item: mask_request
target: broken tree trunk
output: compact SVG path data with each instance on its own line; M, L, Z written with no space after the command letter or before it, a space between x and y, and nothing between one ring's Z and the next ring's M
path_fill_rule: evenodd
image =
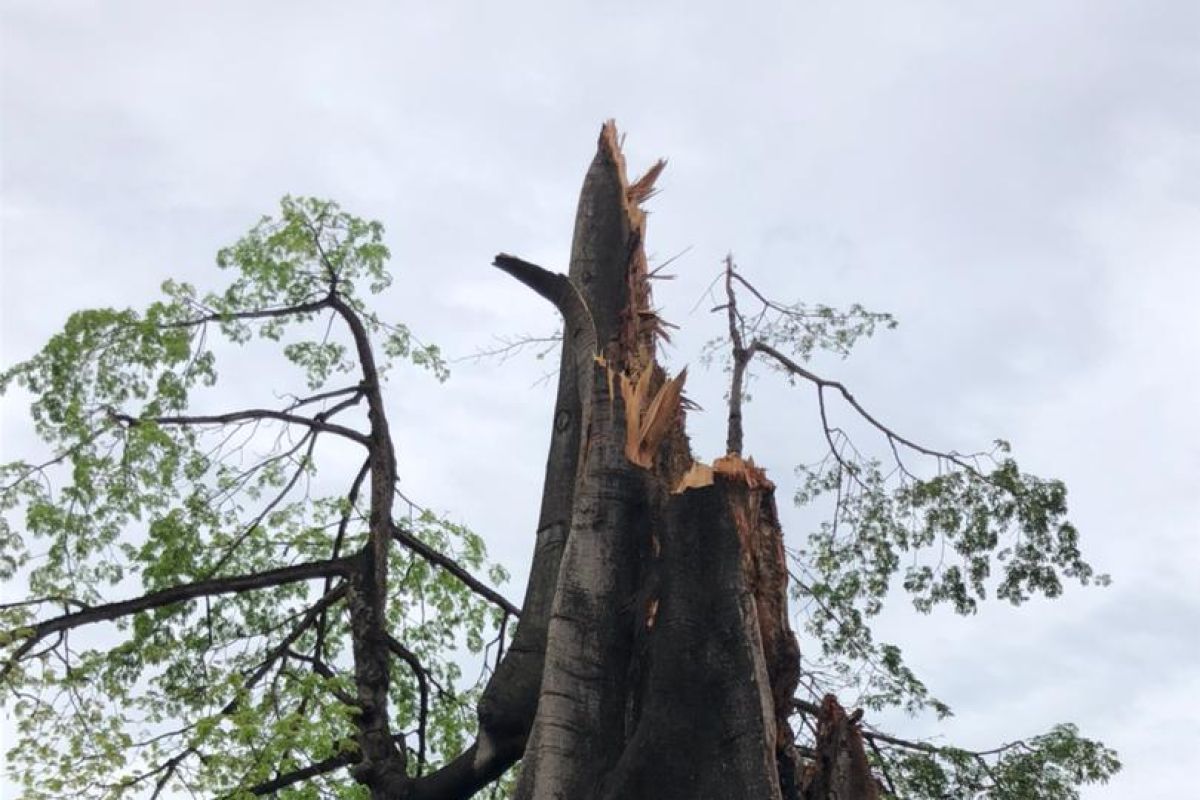
M797 641L788 623L786 563L772 484L754 463L732 453L707 466L694 460L685 431L684 373L670 379L656 360L656 343L666 329L653 308L644 245L646 218L641 208L664 164L658 161L639 181L628 181L615 125L605 124L581 193L568 275L556 274L511 256L498 255L495 264L553 303L564 317L563 353L532 573L513 642L479 703L479 736L472 747L444 769L415 782L410 798L467 797L525 754L515 797L521 800L601 800L755 798L789 800L853 800L858 784L874 787L855 736L825 737L835 752L858 746L846 762L867 780L849 784L819 761L802 768L789 723L800 666Z
M826 695L817 713L817 733L812 760L803 768L799 796L804 800L879 800L879 791L877 783L870 771L862 735L858 725L859 712L848 716L833 695Z
M710 467L695 463L684 432L683 375L669 380L656 360L655 347L664 327L653 310L643 242L646 219L639 205L651 193L662 162L630 184L613 124L606 125L582 192L570 272L565 280L511 257L499 256L496 263L557 304L567 324L562 380L576 387L581 421L572 508L546 628L541 685L517 794L518 798L781 797L780 764L793 765L788 717L799 669L798 650L787 621L786 568L771 484L753 464L731 456ZM795 787L794 774L782 782Z

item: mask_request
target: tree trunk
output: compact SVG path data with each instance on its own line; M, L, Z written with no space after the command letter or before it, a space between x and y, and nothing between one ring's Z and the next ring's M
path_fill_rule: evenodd
M800 669L798 645L788 622L786 563L772 484L753 462L731 453L710 466L694 461L686 435L682 374L670 379L656 361L656 342L664 327L654 311L643 245L646 217L639 204L652 193L662 161L636 182L628 182L615 126L607 123L582 191L568 276L557 275L507 255L495 263L557 305L565 320L562 366L533 569L514 643L481 702L476 765L487 760L483 752L525 750L516 796L521 800L767 798L848 800L873 797L860 740L831 722L831 763L850 767L829 770L820 758L802 769L788 720Z

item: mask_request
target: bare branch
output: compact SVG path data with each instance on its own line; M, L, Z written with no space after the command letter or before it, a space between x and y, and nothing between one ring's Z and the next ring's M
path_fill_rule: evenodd
M568 276L552 272L516 257L501 253L494 258L493 265L517 279L554 305L559 311L572 336L584 336L590 339L587 348L589 356L595 354L596 344L595 324L590 310L579 290Z
M453 363L467 361L478 362L493 358L498 359L499 363L503 363L530 347L535 347L539 350L536 356L539 360L548 354L563 341L562 329L550 335L538 336L525 334L509 337L494 337L495 346L488 348L478 348L474 354L453 359Z
M297 397L294 395L289 395L293 400L292 404L287 407L285 411L289 412L303 406L340 396L349 394L356 395L361 395L364 390L363 385L355 385L332 390L304 397ZM332 415L330 410L322 413L327 417Z
M773 347L759 340L755 340L748 348L752 353L762 353L771 357L789 373L813 383L818 389L819 394L827 388L838 392L855 411L869 424L887 437L890 443L898 443L916 452L953 463L981 480L987 480L985 476L961 454L954 451L940 451L925 447L899 434L881 422L863 407L843 383L823 378L806 369ZM827 421L823 420L828 435L829 429Z
M870 741L928 754L938 754L947 749L927 742L908 740L878 731L864 726L861 730L863 737ZM965 750L961 748L948 748L957 752L980 758L1001 754L1009 750L1028 746L1024 740L1016 740L988 750L976 751ZM797 710L814 717L819 714L820 708L817 704L798 698L793 698L793 705Z
M727 453L740 455L743 447L743 392L746 368L752 358L754 350L745 348L742 332L744 325L737 307L736 298L733 287L733 279L735 275L733 258L731 254L726 256L724 273L727 302L723 305L727 312L728 330L732 351L732 371L729 398L727 441Z

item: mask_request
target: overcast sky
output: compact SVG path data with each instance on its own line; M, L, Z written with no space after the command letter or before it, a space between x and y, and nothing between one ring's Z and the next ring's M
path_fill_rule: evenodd
M553 310L487 266L497 250L563 269L578 189L603 119L618 119L635 173L662 155L671 160L650 208L649 250L659 261L685 250L657 291L664 317L683 328L668 356L673 369L696 362L700 344L721 329L699 300L727 250L772 295L890 310L902 323L846 361L817 362L899 430L930 445L969 450L1004 436L1028 470L1065 479L1088 555L1114 584L1015 609L994 604L971 619L889 612L882 629L958 716L940 729L952 743L981 748L1070 721L1119 750L1127 767L1110 787L1085 791L1086 799L1174 796L1193 779L1200 744L1200 357L1200 2L773 2L731 15L729 3L568 3L65 2L3 0L1 364L27 357L78 307L146 304L167 276L218 286L212 257L288 193L324 195L386 225L398 280L386 312L455 355L468 355L498 335L554 331ZM392 406L405 492L473 526L516 575L506 594L519 600L534 527L553 388L536 383L546 364L520 358L504 365L460 363L444 387L415 375L394 382ZM792 465L810 459L811 397L761 380L748 413L747 448L790 495ZM691 419L696 455L710 459L722 449L720 377L695 371L688 394L707 410ZM5 461L35 448L20 403L3 404L0 434ZM898 721L897 734L932 734L932 723ZM803 540L801 517L785 508L793 544Z

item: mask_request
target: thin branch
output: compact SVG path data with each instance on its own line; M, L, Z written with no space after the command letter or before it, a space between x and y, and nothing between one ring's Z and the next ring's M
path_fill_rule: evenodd
M953 451L940 451L925 447L899 434L881 422L863 407L843 383L823 378L806 369L787 356L768 344L760 340L756 340L747 348L753 353L760 352L771 357L789 373L807 380L817 386L819 393L826 388L837 391L856 412L873 427L885 435L892 442L897 442L916 452L953 463L981 480L987 480L985 476L972 464L964 459L962 455Z
M296 660L310 665L314 673L327 680L332 681L337 677L333 669L319 658L296 651L289 648L284 651L287 656ZM357 699L334 686L330 686L329 688L334 697L344 704L352 708L357 706Z
M842 453L842 449L837 446L833 438L833 434L840 431L831 427L829 423L824 393L824 386L818 385L817 389L819 410L823 433L831 454L837 462L840 471L847 475L864 490L868 488L864 482L858 475L856 467L845 459ZM846 436L841 433L841 441L846 442ZM841 506L840 501L836 506L839 511ZM835 518L834 523L834 530L837 522Z
M130 427L149 422L161 425L183 426L204 425L220 425L268 419L304 426L316 431L326 432L342 436L363 445L369 445L369 438L354 429L324 421L315 417L311 418L270 409L249 409L240 411L214 415L186 416L182 415L147 418L137 418L112 410L108 411L111 418Z
M859 726L863 737L870 741L932 755L936 755L948 750L978 758L999 755L1009 750L1028 746L1024 740L1013 741L988 750L976 751L965 750L961 748L945 748L926 742L908 740L865 727ZM821 709L817 704L798 698L793 698L792 702L794 708L804 713L815 717L819 715Z
M475 593L483 597L515 617L520 617L520 609L496 591L482 582L454 560L418 539L393 522L392 528L393 538L428 561L444 569L457 578Z
M867 741L875 755L889 793L893 796L898 796L895 785L885 757L874 738L867 738Z
M196 752L196 748L188 747L166 761L142 773L135 774L117 783L111 784L103 784L104 788L120 791L131 788L146 780L162 773L151 796L151 800L155 800L183 761L189 756Z
M298 397L294 395L284 395L291 397L294 401L284 410L289 412L303 406L340 396L349 394L354 395L362 395L364 386L360 385L345 387L303 397ZM326 418L331 415L329 411L323 412Z
M228 800L246 790L255 796L273 796L281 790L293 785L333 772L341 768L353 766L361 760L359 753L343 753L314 763L308 766L279 775L270 780L225 796L222 800ZM401 737L393 737L393 741L399 741Z
M347 506L341 517L332 547L331 558L338 558L351 519L354 513L359 493L369 471L371 461L368 457L363 463L353 481L347 497ZM313 651L315 658L323 658L327 621L326 613L322 611L317 622L315 641ZM333 576L325 578L325 592L331 591Z
M300 460L292 476L277 494L225 549L225 551L208 572L213 575L220 570L242 544L283 501L299 481L311 461L319 435L314 431L309 431L290 452L294 453L308 440L307 450Z
M231 798L242 791L248 791L255 796L272 796L281 790L298 783L312 779L351 765L357 762L357 754L339 754L314 763L306 767L285 773L271 780L227 796Z
M312 624L316 617L331 605L345 596L346 588L344 583L327 593L305 613L304 617L282 641L271 650L256 670L248 676L243 685L244 690L250 690L265 676L280 657L293 654L290 647ZM160 796L167 783L187 757L199 752L194 746L190 746L148 772L137 776L121 784L120 788L126 788L159 773L163 773L157 782L151 800ZM241 704L241 697L235 697L220 710L219 714L224 716L232 714L238 710ZM188 729L182 729L169 735L176 735ZM340 695L337 699L347 702Z
M199 597L250 591L331 575L349 574L355 563L351 557L303 564L243 575L209 579L152 592L133 599L96 606L47 620L32 626L32 632L16 650L0 672L1 681L12 669L36 644L47 636L96 622L109 621L147 610L175 604Z
M418 684L420 702L418 724L418 755L417 774L420 775L425 765L428 714L429 710L429 698L428 673L415 653L389 634L388 639L389 649L408 664L416 677Z
M73 598L62 596L47 596L31 599L0 604L0 610L6 610L33 605L39 605L49 603L57 603L67 607L73 605L81 609L85 609L90 607L87 603Z
M551 335L537 336L529 334L523 334L511 337L498 337L494 339L496 345L490 348L479 348L473 354L452 359L450 363L460 363L465 361L478 362L495 357L501 365L528 347L537 346L539 351L536 357L540 359L548 354L563 341L563 334L560 330Z
M57 465L97 439L103 433L103 429L97 429L74 445L61 452L42 463L34 465L28 465L28 468L8 484L0 485L0 492L6 492L13 488L35 473L41 474L48 486L49 482L45 477L45 473L48 467Z
M305 614L303 618L267 655L261 664L247 679L244 686L248 689L256 685L266 674L277 660L289 652L292 644L321 616L336 602L345 597L347 584L343 583L325 594ZM238 700L235 698L222 709L221 714L229 714L237 709Z
M743 322L737 307L736 298L732 282L735 274L732 254L725 258L725 286L727 301L724 307L727 312L728 330L732 351L732 371L729 398L727 441L727 453L740 455L743 447L743 387L746 369L754 353L753 349L746 348L742 334Z
M160 325L161 329L187 328L214 322L220 323L228 321L275 318L315 312L330 306L327 297L322 299L295 305L251 311L227 313L211 313L193 319Z
M156 783L155 788L151 796L150 800L157 800L168 783L184 760L194 752L194 748L189 748L165 763L164 767L165 771Z

